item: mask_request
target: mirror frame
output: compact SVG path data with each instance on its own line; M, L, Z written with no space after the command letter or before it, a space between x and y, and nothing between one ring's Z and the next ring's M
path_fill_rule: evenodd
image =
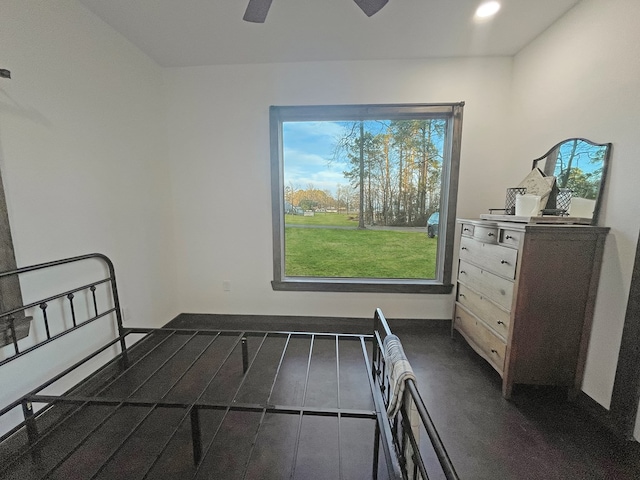
M575 141L581 141L595 147L605 147L605 153L603 157L602 177L601 178L593 214L590 225L597 225L602 202L609 165L612 148L612 143L597 143L582 137L571 137L563 140L557 143L543 155L537 158L532 161L532 170L538 167L538 163L548 158L552 153L560 148L560 146L568 142Z

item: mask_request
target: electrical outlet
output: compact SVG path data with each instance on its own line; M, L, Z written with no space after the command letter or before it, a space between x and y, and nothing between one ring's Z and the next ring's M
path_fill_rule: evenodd
M228 292L232 291L231 290L231 281L229 280L223 280L223 291Z

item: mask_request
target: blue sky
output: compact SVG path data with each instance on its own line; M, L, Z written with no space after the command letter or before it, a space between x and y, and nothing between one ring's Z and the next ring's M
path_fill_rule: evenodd
M343 172L347 167L346 163L331 162L333 155L333 148L335 141L343 132L343 126L338 122L321 121L323 122L283 122L284 165L284 186L292 185L297 189L306 189L310 183L316 188L334 193L338 184L347 185L348 181L343 177Z
M324 121L312 121L310 122L283 122L284 168L284 187L292 185L297 189L305 189L311 184L319 190L327 190L335 195L337 185L349 185L348 180L344 178L343 172L349 168L344 157L338 161L333 161L334 149L337 138L341 137L354 122ZM375 129L369 122L365 122L365 127L370 131ZM381 131L383 126L377 122Z
M579 153L574 160L573 166L581 169L585 173L592 173L596 170L602 167L602 163L592 163L588 157L586 152L596 152L603 147L592 146L584 142L579 142L577 152ZM572 143L566 143L561 146L560 150L564 158L565 162L568 160L572 149Z

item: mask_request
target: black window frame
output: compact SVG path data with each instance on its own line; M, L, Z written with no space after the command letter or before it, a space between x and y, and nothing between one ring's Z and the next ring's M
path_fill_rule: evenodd
M270 148L273 238L273 274L272 289L278 291L362 292L385 293L414 293L447 294L452 291L452 270L458 183L461 147L462 125L464 102L451 103L421 104L327 105L297 106L271 106L269 114L270 120ZM447 122L441 188L440 231L438 237L438 257L436 261L436 279L329 278L307 277L287 277L284 273L285 252L284 247L284 176L282 123L297 121L361 121L378 119L411 120L418 118L445 118Z

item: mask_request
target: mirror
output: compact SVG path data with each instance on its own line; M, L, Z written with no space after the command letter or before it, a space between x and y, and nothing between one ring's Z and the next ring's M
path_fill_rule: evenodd
M591 225L597 225L611 150L611 143L599 144L583 138L571 138L562 141L551 148L547 153L533 161L532 169L538 168L547 176L556 176L556 188L547 208L566 208L570 217L591 218Z

